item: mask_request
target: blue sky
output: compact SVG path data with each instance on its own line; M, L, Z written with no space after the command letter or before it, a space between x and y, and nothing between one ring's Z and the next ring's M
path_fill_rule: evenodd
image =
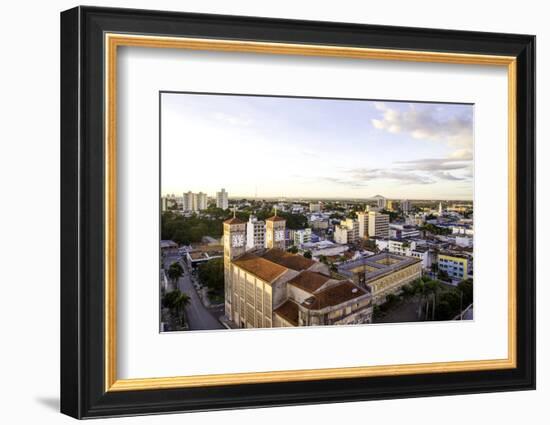
M426 199L473 199L473 105L398 102L289 98L171 93L163 93L161 99L162 123L162 193L181 193L189 190L206 192L211 196L223 186L231 196L288 197L365 198L380 194L389 198Z

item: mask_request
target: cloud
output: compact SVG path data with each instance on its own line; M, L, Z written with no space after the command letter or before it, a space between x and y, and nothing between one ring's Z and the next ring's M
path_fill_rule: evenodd
M395 169L360 168L358 169L352 169L348 171L352 180L357 182L361 182L365 185L367 181L378 180L389 180L396 181L402 184L427 184L434 183L434 180L428 176L406 171Z
M361 179L348 178L328 177L323 177L322 180L326 181L326 182L344 186L346 187L355 188L363 188L368 186L367 182Z
M453 148L457 148L456 155L470 156L473 142L473 133L472 118L469 113L463 113L449 114L447 109L437 106L425 104L418 105L412 104L405 110L393 108L384 103L376 102L374 107L382 113L382 118L370 120L376 129L396 134L406 134L415 139L432 141L444 143Z
M456 160L450 156L449 158L428 158L404 161L396 161L395 164L404 170L421 171L438 171L461 170L467 168L471 162L463 160Z
M377 180L384 180L396 182L399 184L416 184L424 185L433 184L442 181L459 181L470 180L472 177L472 161L462 160L458 160L452 157L445 158L427 158L404 161L395 161L392 166L385 169L379 168L356 168L344 170L348 177L344 179L340 179L339 183L350 185L352 181L355 185L366 185L370 182Z

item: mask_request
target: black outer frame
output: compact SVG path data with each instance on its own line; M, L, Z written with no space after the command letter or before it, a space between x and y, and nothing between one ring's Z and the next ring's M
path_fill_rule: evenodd
M76 418L83 418L284 405L289 405L534 389L535 385L535 36L305 21L108 8L78 7L61 13L61 412ZM113 392L104 392L104 170L104 52L103 37L105 32L112 32L344 46L517 56L517 307L517 368L504 370L325 380L319 381L253 384L199 388Z

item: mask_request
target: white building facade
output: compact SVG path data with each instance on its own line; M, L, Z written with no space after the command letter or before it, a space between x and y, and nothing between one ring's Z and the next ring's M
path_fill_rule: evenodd
M264 221L258 220L256 216L251 215L246 225L246 235L247 239L246 244L246 249L249 250L263 248L266 246L266 226Z
M224 210L228 209L228 192L223 188L218 192L216 194L216 207L219 208L224 209Z
M368 233L369 237L378 237L387 238L389 235L389 215L377 212L378 211L370 211L368 219Z

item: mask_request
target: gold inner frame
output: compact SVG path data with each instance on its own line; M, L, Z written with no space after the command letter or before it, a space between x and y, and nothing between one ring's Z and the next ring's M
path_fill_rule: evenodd
M515 368L517 364L516 349L517 326L516 317L516 199L516 58L512 56L501 56L451 53L296 44L134 35L107 33L105 37L105 190L105 385L105 391L123 391L279 382L417 374L491 370ZM162 378L117 379L116 366L117 359L116 318L116 186L116 150L117 50L119 46L241 52L290 55L317 56L400 61L502 66L507 67L508 77L508 357L504 359L371 366L244 373L166 377Z

